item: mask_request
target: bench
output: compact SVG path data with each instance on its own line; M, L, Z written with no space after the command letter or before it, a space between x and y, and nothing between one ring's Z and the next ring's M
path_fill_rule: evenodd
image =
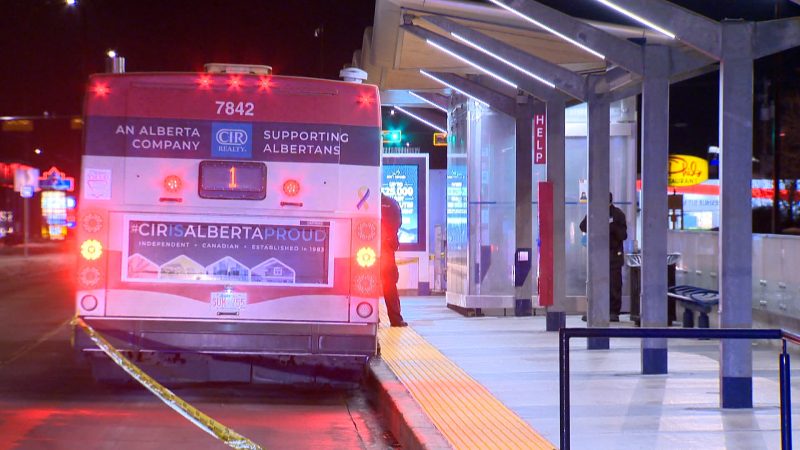
M719 304L719 292L714 290L707 289L686 285L673 286L668 288L668 296L677 300L684 307L683 320L683 328L694 328L694 313L698 312L698 328L709 328L709 319L708 315L714 307Z

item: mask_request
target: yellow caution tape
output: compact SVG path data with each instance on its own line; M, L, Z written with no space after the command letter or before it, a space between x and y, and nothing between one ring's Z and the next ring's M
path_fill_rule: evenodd
M145 373L126 358L105 339L83 320L76 316L70 324L80 326L98 347L110 357L117 365L128 373L133 378L149 390L167 405L203 430L220 440L232 448L243 449L264 450L261 446L223 425L183 400Z

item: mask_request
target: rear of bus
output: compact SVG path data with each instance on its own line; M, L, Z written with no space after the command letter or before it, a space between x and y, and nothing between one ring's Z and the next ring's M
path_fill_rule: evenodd
M357 371L376 350L379 287L379 240L380 104L376 87L346 82L251 74L197 73L131 74L100 74L90 78L85 103L85 128L78 235L80 250L76 314L158 378L215 381L313 381L336 375L337 371ZM76 334L76 347L90 357L97 379L113 379L120 373L81 332Z

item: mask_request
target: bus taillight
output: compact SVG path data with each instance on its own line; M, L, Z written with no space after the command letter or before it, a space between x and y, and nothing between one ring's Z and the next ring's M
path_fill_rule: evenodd
M103 97L107 96L110 92L110 88L109 87L106 83L101 83L99 82L94 85L91 89L94 94L99 97Z
M210 76L206 75L200 75L198 79L197 78L198 86L201 89L210 89L210 88L212 84L212 80Z
M180 177L176 175L168 175L164 180L163 186L166 191L172 193L178 192L182 186L182 181Z
M81 223L83 230L89 233L95 233L99 232L103 229L104 223L102 216L100 214L92 212L93 213L88 213L83 216Z
M87 288L89 289L97 287L101 283L102 275L99 269L95 267L85 267L81 269L78 275L80 284L83 288Z
M259 79L258 86L260 91L265 91L269 90L273 87L273 83L270 77L262 77L260 78Z
M351 290L354 295L361 297L367 297L376 298L380 296L380 279L377 249L379 244L379 230L378 219L354 219L351 246L351 254L354 261Z
M358 103L363 106L368 106L372 105L375 101L375 99L373 95L369 93L364 93L366 94L360 94L357 99Z
M240 89L242 82L241 78L238 76L231 76L228 81L229 88L235 90L236 90Z
M290 197L296 196L300 190L300 184L297 180L293 179L288 179L290 180L285 181L283 185L283 193Z

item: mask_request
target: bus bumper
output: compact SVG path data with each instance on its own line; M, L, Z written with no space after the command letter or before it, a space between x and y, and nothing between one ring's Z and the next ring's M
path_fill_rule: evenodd
M314 355L337 356L375 356L377 323L369 323L235 322L121 319L93 318L87 317L83 319L120 351L138 351L162 353L200 353L234 355ZM76 329L74 343L78 351L100 351L86 334Z

